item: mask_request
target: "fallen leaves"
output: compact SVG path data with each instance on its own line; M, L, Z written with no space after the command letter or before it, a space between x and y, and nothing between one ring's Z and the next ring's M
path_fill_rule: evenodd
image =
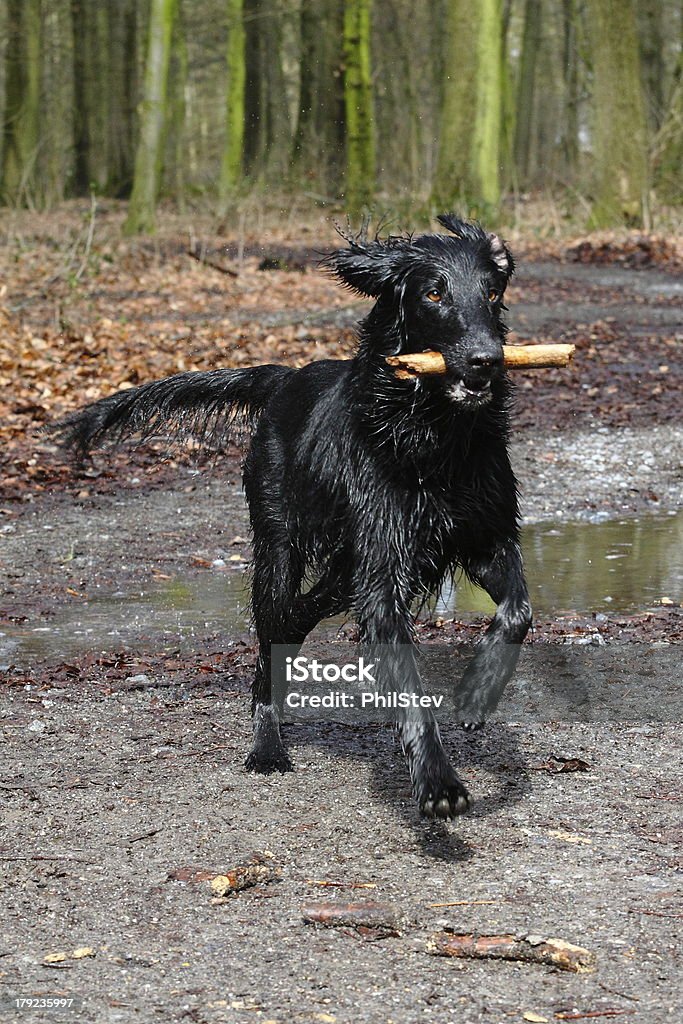
M331 238L314 238L308 246L288 244L264 253L263 238L231 247L229 239L192 240L192 262L183 230L176 224L177 235L149 243L120 240L116 215L99 206L90 264L77 283L64 276L65 254L52 240L57 237L78 239L83 219L68 206L37 220L25 214L20 239L8 242L0 256L0 273L4 290L0 307L0 380L0 441L4 442L5 493L13 499L56 482L32 429L64 412L120 388L183 371L276 362L299 366L316 359L350 355L355 349L354 321L369 307L363 301L350 304L348 295L316 267L320 251L330 246ZM582 349L581 368L519 377L520 400L516 422L540 428L565 423L570 408L575 423L583 416L601 415L604 423L652 422L653 416L667 420L678 415L680 370L675 354L681 338L664 336L658 319L652 316L652 330L633 332L620 319L606 316L581 326L559 317L546 328L543 340L574 343ZM604 235L579 240L568 252L570 260L595 263L620 262L627 266L682 263L678 241L640 234L620 238ZM546 289L537 281L519 279L515 298L547 304ZM546 252L523 242L519 250L534 258L568 255L549 242ZM576 295L577 283L559 273L560 297L568 301ZM590 286L596 302L610 309L610 288L597 284ZM259 267L279 268L265 274Z
M566 255L572 262L597 265L609 265L618 264L625 267L640 268L655 266L666 266L673 269L683 267L683 255L680 244L675 240L656 235L647 235L632 233L625 237L602 232L591 237L579 240L566 249Z

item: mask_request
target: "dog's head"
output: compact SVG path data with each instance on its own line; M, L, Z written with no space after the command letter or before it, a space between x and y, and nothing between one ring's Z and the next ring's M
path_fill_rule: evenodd
M349 246L331 254L325 262L342 282L355 291L378 301L365 323L369 339L385 355L433 350L443 353L448 373L439 383L453 401L473 408L490 400L492 382L502 374L505 328L501 319L504 292L514 269L513 257L502 240L479 225L459 220L454 214L444 214L437 219L451 234L428 234L417 236L391 236L385 240L347 239Z

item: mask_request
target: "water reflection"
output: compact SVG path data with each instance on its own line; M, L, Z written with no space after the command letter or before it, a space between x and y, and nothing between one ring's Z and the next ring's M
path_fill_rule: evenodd
M671 515L597 523L537 524L523 530L523 544L532 604L537 615L550 615L565 611L636 611L651 607L665 597L679 604L683 597L683 513ZM34 661L57 657L63 660L78 652L152 644L169 649L192 645L196 637L215 633L225 637L247 630L249 600L246 580L238 571L208 571L200 576L154 584L141 593L117 593L57 610L56 615L44 624L0 628L0 667L29 665ZM446 588L431 604L429 611L447 618L492 611L493 604L485 593L462 580Z

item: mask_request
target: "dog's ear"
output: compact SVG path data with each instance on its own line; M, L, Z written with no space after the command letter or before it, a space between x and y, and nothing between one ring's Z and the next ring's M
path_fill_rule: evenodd
M492 258L494 263L500 272L504 274L508 280L514 271L514 259L509 249L502 239L496 233L488 233L488 240Z
M328 254L321 262L348 287L359 294L373 298L378 298L387 286L395 280L401 254L401 248L393 239L386 242L377 241L361 244L352 241L348 248L337 250Z
M438 222L449 231L455 235L461 237L468 237L471 232L472 226L452 212L437 215Z
M479 242L486 241L490 249L491 258L499 271L509 279L514 270L514 262L511 252L503 241L497 234L485 232L479 224L464 221L451 212L439 215L437 219L443 226L457 237Z

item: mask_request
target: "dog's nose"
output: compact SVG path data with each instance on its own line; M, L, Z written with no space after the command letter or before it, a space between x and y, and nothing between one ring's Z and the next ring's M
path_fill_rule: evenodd
M498 366L502 363L502 352L482 348L470 352L467 357L469 365L478 369L492 369Z

